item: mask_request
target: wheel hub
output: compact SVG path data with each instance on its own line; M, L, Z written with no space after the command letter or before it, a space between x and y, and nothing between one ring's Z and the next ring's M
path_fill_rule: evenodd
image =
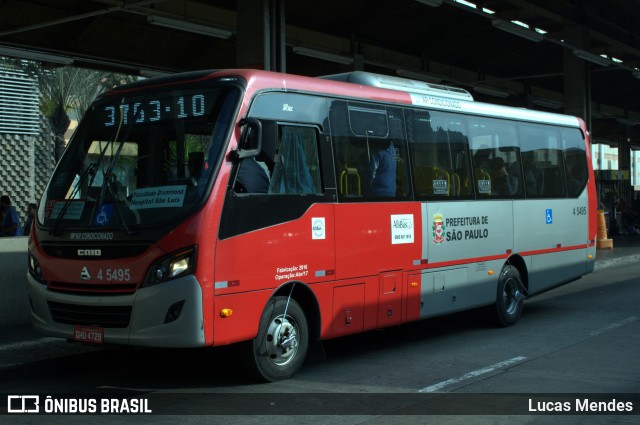
M269 359L275 364L280 366L285 365L294 359L298 349L299 342L298 337L297 326L291 317L278 316L272 320L267 331L266 340L266 348Z

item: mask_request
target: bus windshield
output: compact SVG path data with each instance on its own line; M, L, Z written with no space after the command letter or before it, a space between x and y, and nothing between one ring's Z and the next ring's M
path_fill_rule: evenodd
M170 86L162 89L155 88L123 95L106 96L97 100L87 113L71 141L43 196L38 213L38 220L53 232L62 229L95 228L116 228L132 234L137 227L162 225L183 217L199 205L205 196L222 152L239 96L238 90L228 87L191 88Z

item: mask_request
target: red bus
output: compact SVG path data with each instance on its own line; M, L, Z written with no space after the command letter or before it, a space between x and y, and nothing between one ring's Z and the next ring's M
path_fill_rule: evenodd
M466 90L362 72L314 78L250 70L225 70L187 73L124 85L100 96L85 115L54 172L39 205L35 229L29 242L29 292L33 325L44 334L85 342L165 347L220 346L242 342L251 369L261 378L272 381L289 377L303 365L310 341L333 338L484 306L501 326L513 325L521 315L524 298L579 278L594 269L596 196L587 128L575 117L475 102Z

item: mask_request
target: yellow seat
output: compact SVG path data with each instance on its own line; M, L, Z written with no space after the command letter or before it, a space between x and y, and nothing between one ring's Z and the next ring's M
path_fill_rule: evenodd
M340 187L339 187L341 196L342 195L362 196L361 189L361 181L359 173L357 169L349 167L345 167L341 172L339 178ZM350 189L350 181L352 182Z
M451 174L452 187L451 194L453 196L458 196L462 193L460 191L461 189L461 184L460 177L457 173L453 172Z
M451 188L451 182L449 173L445 170L436 166L425 166L416 168L415 184L416 190L419 195L426 195L449 196Z

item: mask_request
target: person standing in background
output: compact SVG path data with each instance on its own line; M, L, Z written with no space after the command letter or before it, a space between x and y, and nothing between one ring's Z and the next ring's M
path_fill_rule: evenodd
M37 205L33 203L29 203L27 209L27 217L24 224L23 229L23 235L27 237L30 233L31 228L35 214L36 209Z
M0 208L2 211L3 219L0 225L0 236L22 236L22 228L20 225L20 221L19 216L15 208L11 204L10 196L4 195L0 199Z

